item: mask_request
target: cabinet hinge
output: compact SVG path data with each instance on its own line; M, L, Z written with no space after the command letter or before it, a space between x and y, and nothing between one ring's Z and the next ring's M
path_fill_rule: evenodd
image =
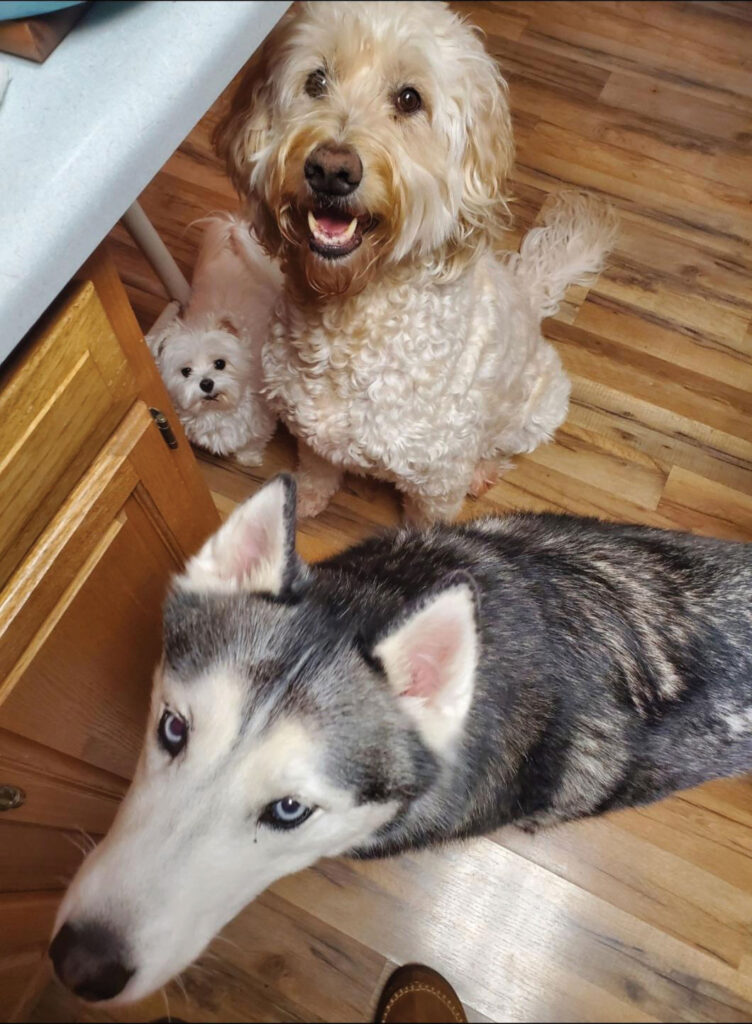
M150 408L150 412L168 448L173 449L177 449L178 443L167 418L163 412L155 408Z

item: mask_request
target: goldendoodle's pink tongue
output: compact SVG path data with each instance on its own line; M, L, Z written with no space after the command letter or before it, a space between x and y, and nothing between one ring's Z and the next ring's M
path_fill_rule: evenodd
M308 225L314 242L329 250L349 247L351 243L358 240L354 238L358 223L357 217L348 218L334 211L318 214L308 211Z
M318 227L326 233L332 236L343 234L347 231L353 218L345 216L339 216L336 214L318 214L316 217Z

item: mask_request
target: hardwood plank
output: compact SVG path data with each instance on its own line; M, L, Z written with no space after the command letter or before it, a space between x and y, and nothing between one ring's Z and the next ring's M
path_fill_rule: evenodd
M693 95L689 95L678 88L651 78L641 78L615 71L610 73L598 99L609 107L628 110L640 115L646 114L651 118L662 123L676 125L688 130L723 140L743 152L749 152L752 147L752 115L729 108L722 103L705 100Z
M713 332L701 330L665 317L662 304L656 303L657 309L645 309L641 299L633 297L632 301L611 298L598 291L592 291L580 309L575 321L576 325L600 337L618 342L622 346L658 357L665 362L702 374L710 372L717 382L748 392L752 389L752 363L745 354L748 344L745 336L737 345Z
M594 0L593 7L636 22L641 26L648 25L668 32L673 36L732 54L742 63L750 57L749 36L746 32L729 31L728 23L713 12L693 3L687 3L680 0L664 0L660 4L647 0Z
M692 173L607 143L590 141L584 147L578 133L540 121L528 131L522 131L517 119L518 165L531 165L560 181L620 199L632 200L642 209L687 221L692 226L728 235L739 240L749 239L752 226L748 191L699 178Z
M644 821L635 822L633 811L610 816L603 821L588 821L530 835L513 828L501 830L494 838L500 844L613 905L736 968L749 949L744 930L752 912L752 898L744 883L744 876L734 872L731 880L720 878L708 865L713 860L717 839L708 835L692 844L684 854L656 843L656 833L646 830ZM716 828L726 828L722 816L713 818ZM678 814L687 813L684 804L680 802Z
M715 1019L742 1020L752 1011L752 983L713 956L681 942L484 838L466 846L402 857L390 863L322 862L318 867L275 884L275 892L397 961L420 959L438 966L451 978L464 980L457 992L494 1019L581 1020L691 1019L698 1013ZM349 896L354 885L360 894L357 907ZM524 920L524 943L514 940Z
M536 81L530 81L523 75L515 74L510 77L511 96L516 110L528 113L544 112L543 120L593 141L615 146L674 168L686 170L695 177L719 183L744 192L749 180L750 154L749 149L727 144L711 135L702 133L696 124L686 128L655 119L653 108L649 105L636 112L606 105L606 89L596 105L588 98L564 95L557 89Z
M470 15L473 23L482 29L491 40L502 38L517 41L529 22L528 16L507 9L505 4L480 1L472 4L461 2L450 3L451 7L464 18Z
M752 495L746 494L683 469L679 466L672 466L657 509L685 529L693 530L697 524L702 524L704 531L730 540L747 541L752 540ZM712 523L712 529L708 532L707 527Z
M530 11L530 23L521 37L523 41L567 55L575 55L584 63L609 69L634 72L668 81L695 95L720 100L731 108L749 111L752 88L747 62L724 49L707 45L700 41L682 38L673 31L654 27L587 6L587 17L578 5L556 0L542 0L535 5L512 3L511 10ZM751 32L740 24L736 30L746 39Z
M752 457L752 447L748 448L749 420L752 409L752 396L733 386L724 384L710 376L702 375L665 362L657 357L597 336L575 325L551 322L546 333L556 340L558 350L570 374L580 378L594 373L602 385L618 389L623 395L654 404L698 425L705 425L739 440L740 446L731 441L728 450L743 450Z
M585 65L581 61L543 51L539 48L521 39L511 41L491 33L487 39L487 48L496 58L505 77L513 83L520 80L541 83L554 89L558 94L592 101L597 100L614 74L606 69ZM518 109L514 87L512 93L512 106ZM538 115L542 112L538 108L534 113ZM473 21L478 22L474 15Z

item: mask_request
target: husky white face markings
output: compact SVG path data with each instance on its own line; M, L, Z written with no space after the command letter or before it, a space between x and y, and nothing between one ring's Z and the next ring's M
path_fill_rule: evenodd
M360 843L394 815L395 804L357 804L352 794L333 785L326 777L313 729L300 721L283 718L267 727L264 709L248 723L243 720L243 687L228 669L182 685L166 671L157 673L147 740L133 784L106 839L87 858L62 903L57 921L101 920L120 932L135 974L113 1003L128 1002L153 992L197 957L220 928L275 879L306 867L320 857L337 855ZM166 709L188 723L187 741L175 756L163 747L158 731ZM270 805L292 800L311 810L296 827L273 827L268 816Z
M436 751L444 750L460 732L471 703L478 653L474 597L469 583L458 583L430 598L402 622L375 647L374 653L383 664L394 692L398 694L405 710L414 720L426 743Z

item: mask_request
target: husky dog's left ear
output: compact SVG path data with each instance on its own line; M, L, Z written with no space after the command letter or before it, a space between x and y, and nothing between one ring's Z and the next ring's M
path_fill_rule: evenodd
M237 508L220 528L188 563L184 574L178 581L179 585L192 590L246 591L264 593L277 597L292 596L305 570L295 551L296 485L293 477L282 473L270 481L251 498Z
M373 647L372 654L382 665L392 689L406 712L413 720L426 743L440 754L450 746L461 730L472 700L478 656L477 595L473 580L468 574L458 572L450 575L427 594L409 605Z

